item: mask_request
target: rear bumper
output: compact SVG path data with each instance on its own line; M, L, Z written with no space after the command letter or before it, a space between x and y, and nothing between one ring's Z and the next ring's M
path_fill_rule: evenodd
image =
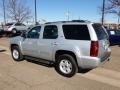
M78 61L77 59L78 63L78 65L80 68L87 69L92 69L97 67L100 66L105 63L105 62L110 60L111 51L109 51L106 56L102 58L96 57L85 56L81 57L77 57Z

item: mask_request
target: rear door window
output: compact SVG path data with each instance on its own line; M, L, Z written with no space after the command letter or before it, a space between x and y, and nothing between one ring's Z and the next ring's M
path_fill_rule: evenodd
M104 27L103 29L102 25L98 24L93 24L93 27L96 33L99 40L100 40L108 38L107 32L105 32Z
M90 37L87 25L63 25L63 29L64 35L66 39L77 40L90 40Z
M58 29L56 25L49 25L45 26L43 35L43 39L57 39L58 37Z

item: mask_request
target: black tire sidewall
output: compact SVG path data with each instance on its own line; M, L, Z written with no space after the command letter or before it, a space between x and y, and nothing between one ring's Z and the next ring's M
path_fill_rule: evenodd
M62 55L61 54L58 58L58 60L56 60L56 63L55 68L57 72L63 76L67 77L71 77L75 75L78 71L78 67L76 62L74 58L70 55L66 54ZM65 60L64 59L68 60L72 65L72 71L68 74L63 73L60 69L60 64L61 60Z

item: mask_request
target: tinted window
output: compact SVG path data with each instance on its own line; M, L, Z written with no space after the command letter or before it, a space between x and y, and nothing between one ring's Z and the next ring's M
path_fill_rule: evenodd
M87 25L63 25L63 29L64 35L66 39L79 40L90 40L90 37Z
M108 36L103 27L99 24L93 24L93 27L96 33L99 40L101 40L107 38L108 38Z
M17 23L14 25L19 26L25 26L25 25L21 23Z
M45 26L43 35L43 39L56 39L58 36L58 31L57 26L53 25L48 25L50 26Z
M27 37L27 38L36 39L38 39L40 34L41 26L38 26L33 28L28 32Z
M4 26L10 26L14 24L15 23L8 23Z
M120 36L120 30L116 30L116 35Z

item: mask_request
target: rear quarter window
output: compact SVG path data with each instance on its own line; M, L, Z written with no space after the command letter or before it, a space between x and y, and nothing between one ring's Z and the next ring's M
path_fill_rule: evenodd
M97 35L98 39L98 40L107 39L108 37L107 31L106 33L103 27L101 26L103 25L97 24L93 24L93 27Z
M62 26L63 28L64 35L66 39L75 40L90 40L90 37L87 25L64 25Z

